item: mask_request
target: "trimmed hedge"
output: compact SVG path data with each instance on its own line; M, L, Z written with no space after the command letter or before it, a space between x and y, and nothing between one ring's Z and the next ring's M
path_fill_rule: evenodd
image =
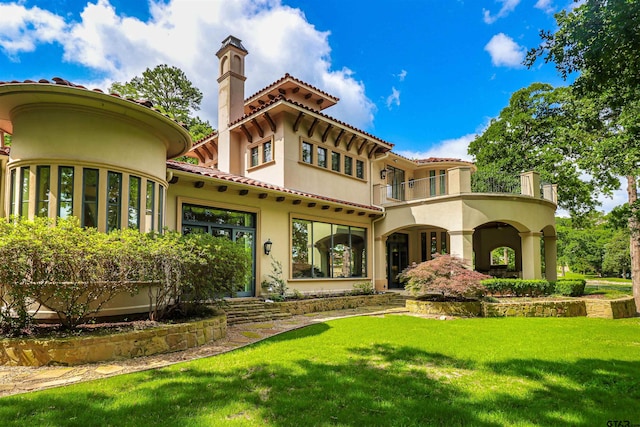
M491 295L498 295L532 296L533 297L545 295L550 295L554 290L554 284L544 280L507 279L488 279L481 282Z
M565 296L570 296L575 297L584 295L584 290L587 282L583 279L559 279L555 284L555 293Z

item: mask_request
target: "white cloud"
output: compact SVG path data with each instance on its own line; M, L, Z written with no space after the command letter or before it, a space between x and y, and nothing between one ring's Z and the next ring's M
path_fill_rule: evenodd
M330 108L327 113L361 128L371 127L376 107L366 95L364 84L355 78L352 71L346 68L336 70L331 67L331 48L328 41L329 32L321 32L308 22L301 11L281 4L281 0L214 0L204 1L182 0L149 0L150 18L144 21L120 14L108 0L98 0L95 4L87 3L78 20L65 22L65 18L35 7L31 8L18 4L12 4L11 19L0 8L0 47L9 52L33 51L41 42L57 42L63 46L64 60L101 72L104 77L99 81L73 82L91 86L99 82L104 90L113 81L126 81L150 68L163 63L181 68L187 76L204 94L200 115L217 127L217 58L215 54L222 40L231 34L241 39L247 50L245 96L250 95L283 76L286 72L341 99L337 106Z
M52 13L37 7L27 9L23 6L16 3L11 3L7 4L0 4L0 49L7 53L11 58L15 58L15 55L21 52L30 52L34 51L38 43L49 43L57 39L59 35L63 34L66 24L62 18Z
M397 76L400 82L404 81L407 75L407 71L403 69Z
M556 10L553 4L553 0L537 0L537 1L534 6L536 8L542 10L546 13L552 13Z
M467 152L469 144L472 141L476 138L476 133L464 135L458 138L445 140L438 143L425 151L410 151L406 150L402 151L398 151L398 154L413 159L422 159L430 157L451 158L455 158L470 161L474 160Z
M503 33L495 34L483 49L490 54L494 66L518 67L522 66L525 54L525 48L519 45L511 38Z
M490 11L486 9L483 9L483 19L486 24L492 24L497 20L501 18L505 17L513 11L517 6L520 2L520 0L498 0L498 2L502 3L502 7L496 15L491 15ZM546 1L542 0L540 1Z
M395 103L396 106L400 106L400 91L399 91L394 87L392 87L392 93L388 96L386 100L386 104L389 109L392 109L392 107Z

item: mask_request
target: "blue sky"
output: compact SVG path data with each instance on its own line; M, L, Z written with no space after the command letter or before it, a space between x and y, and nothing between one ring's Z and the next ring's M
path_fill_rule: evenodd
M434 156L467 158L466 145L504 108L513 92L537 81L565 85L552 64L538 64L531 70L521 65L526 50L539 44L539 31L555 29L554 13L573 6L572 0L150 0L21 0L0 2L0 80L20 80L59 77L93 88L105 89L114 81L125 81L161 63L180 67L205 95L199 115L217 127L216 51L227 34L238 36L249 51L246 61L246 97L288 73L339 97L342 101L324 112L395 144L395 151L411 158Z

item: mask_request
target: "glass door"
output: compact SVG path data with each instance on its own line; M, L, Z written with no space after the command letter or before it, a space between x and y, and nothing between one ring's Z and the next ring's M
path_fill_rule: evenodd
M389 289L401 289L405 286L399 281L398 276L408 265L408 235L400 233L394 233L387 238L387 254L388 258L387 262L388 272L387 277Z

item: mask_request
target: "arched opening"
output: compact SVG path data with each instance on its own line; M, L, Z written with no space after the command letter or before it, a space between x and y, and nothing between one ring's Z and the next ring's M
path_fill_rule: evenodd
M521 238L518 230L514 226L504 222L489 222L475 228L473 236L474 266L475 270L496 277L521 277L522 271L522 257Z

